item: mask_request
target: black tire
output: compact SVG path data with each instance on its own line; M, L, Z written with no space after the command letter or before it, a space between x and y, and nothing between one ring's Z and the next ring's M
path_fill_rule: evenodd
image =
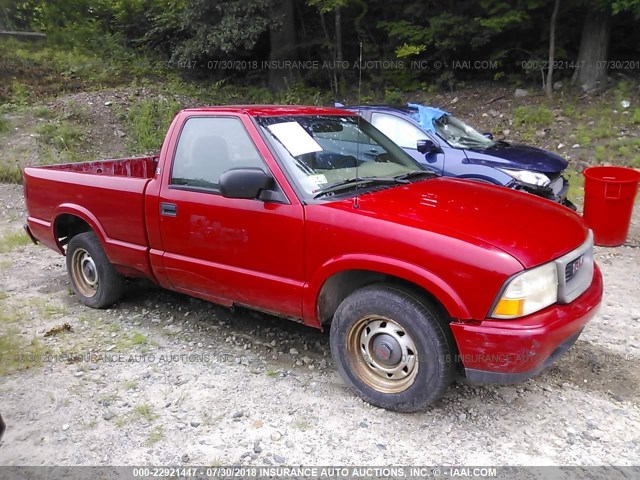
M117 272L109 261L95 233L87 232L74 236L70 241L67 248L66 257L67 270L74 291L82 303L93 308L105 308L119 301L124 293L125 281L123 276Z
M366 401L378 407L400 412L412 412L421 410L439 400L453 380L455 373L455 345L449 326L435 307L398 287L380 284L365 287L354 292L342 302L335 313L331 329L330 342L333 359L342 377L355 392ZM396 363L398 351L402 354L400 360ZM400 369L389 375L388 369Z

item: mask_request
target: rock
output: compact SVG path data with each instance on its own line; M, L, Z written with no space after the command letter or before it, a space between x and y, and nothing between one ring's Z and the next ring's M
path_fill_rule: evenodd
M293 448L295 445L293 441L291 440L287 440L285 444L287 448Z
M561 149L565 147L565 144L561 143L559 143L557 147L557 149Z
M183 463L187 463L191 460L190 459L189 455L185 453L185 454L182 455L181 459Z
M276 454L274 454L273 457L274 461L281 464L286 462L286 458L280 455Z
M464 413L460 413L458 416L458 420L462 421L466 421L467 417L468 416Z
M313 447L307 445L303 448L303 452L306 454L309 454L313 452Z
M88 368L90 369L88 370L94 371L99 369L99 365L98 365L94 363L90 364Z
M271 435L271 440L275 442L279 441L282 437L282 435L278 432L273 432Z
M243 417L244 413L241 411L237 411L232 414L232 418L236 419L239 418Z
M364 421L363 421L358 424L358 426L361 428L368 428L368 423Z
M312 363L313 360L309 357L308 356L304 356L302 359L302 360L305 364L309 364Z
M114 133L114 135L120 138L124 138L126 135L127 134L123 131L118 129L116 129Z
M107 421L109 421L115 417L117 415L111 411L109 410L103 414L103 419Z
M498 117L500 114L499 112L493 109L491 109L487 112L490 116L494 117Z
M504 129L503 128L502 133L505 137L509 135L510 135L511 131L510 129Z
M580 144L577 144L577 143L571 146L573 147L570 148L575 149L580 148Z
M299 351L295 348L291 348L289 352L292 355L298 355L299 353Z
M259 443L259 441L255 441L257 442L254 442L254 448L253 446L254 453L258 453L258 454L262 452L262 448Z
M192 427L196 428L200 426L201 423L199 421L195 420L194 420L190 422L191 427Z
M528 90L524 89L516 88L514 93L514 97L517 98L522 98L527 97L531 94L530 93Z
M623 109L627 109L629 108L631 104L629 100L622 100L620 103L620 104Z
M561 90L563 86L562 82L560 81L555 81L553 85L553 90Z
M108 101L104 102L104 105L107 106L111 106L112 104L112 102L111 101Z
M69 424L65 424L62 426L62 430L65 431L67 431L70 427L70 425Z
M180 422L176 424L176 428L180 430L182 430L186 428L186 424L181 422Z
M83 371L78 371L74 373L74 376L77 377L81 377L85 374L84 373Z

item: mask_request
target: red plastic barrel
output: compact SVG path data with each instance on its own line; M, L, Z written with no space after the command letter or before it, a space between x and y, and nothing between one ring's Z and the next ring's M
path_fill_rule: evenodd
M591 167L584 170L585 184L584 219L594 233L594 244L602 246L619 246L625 242L629 228L635 199L640 181L640 172L630 168L607 166L601 167Z

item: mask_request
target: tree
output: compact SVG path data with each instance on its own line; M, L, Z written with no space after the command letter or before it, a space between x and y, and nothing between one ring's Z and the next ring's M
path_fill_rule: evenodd
M549 47L549 62L545 87L545 93L548 98L551 98L553 93L553 77L555 57L555 44L556 22L559 8L560 0L555 0L552 14L550 22Z
M282 60L295 60L297 56L296 47L297 43L296 36L296 27L294 15L294 5L293 0L272 0L271 5L270 14L272 21L270 28L270 51L269 58L272 62ZM279 90L285 87L290 86L294 78L293 72L289 70L277 68L269 68L269 86L275 90Z
M605 88L608 74L607 63L609 56L609 42L613 20L612 15L625 12L637 15L640 14L640 0L591 0L587 2L578 57L578 65L574 73L573 80L585 91L591 91Z

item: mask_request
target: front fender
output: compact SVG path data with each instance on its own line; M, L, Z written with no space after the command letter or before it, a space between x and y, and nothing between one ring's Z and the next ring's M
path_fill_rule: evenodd
M303 316L306 324L320 328L322 323L318 317L318 305L319 295L324 285L332 276L345 271L361 270L384 274L399 278L416 285L428 292L440 302L452 318L467 319L471 318L469 311L462 299L453 288L435 274L420 266L392 258L368 254L350 254L331 259L326 262L315 272L310 281L305 287L303 302Z

